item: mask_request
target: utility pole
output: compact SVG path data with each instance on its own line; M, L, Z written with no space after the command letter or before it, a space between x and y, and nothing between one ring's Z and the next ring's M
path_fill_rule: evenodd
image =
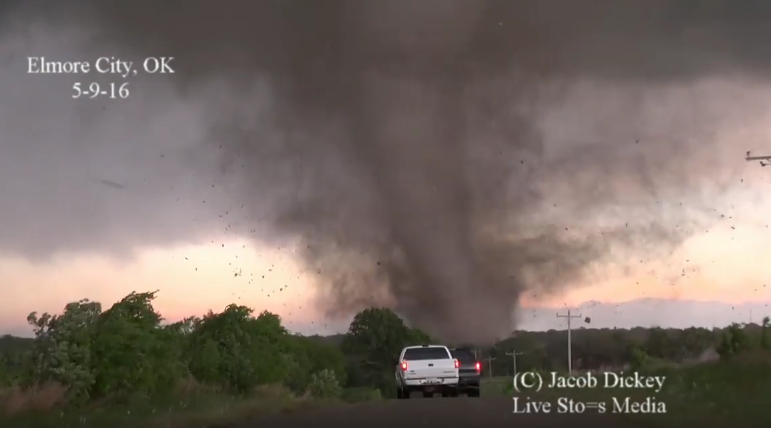
M557 313L557 318L567 318L568 347L568 363L569 375L572 376L572 324L571 320L577 318L581 318L581 315L571 315L571 310L567 310L567 315L561 315Z
M770 165L771 165L771 155L763 156L751 156L751 152L749 151L747 152L746 153L745 160L748 161L760 161L760 165L763 167Z
M491 357L489 356L485 359L488 361L489 373L489 377L492 377L493 370L492 367L492 361L496 359L495 357Z
M507 352L506 355L511 356L512 356L513 364L513 372L512 376L516 376L517 372L517 366L516 359L518 355L522 355L524 353L520 352L517 352L513 349L511 353Z

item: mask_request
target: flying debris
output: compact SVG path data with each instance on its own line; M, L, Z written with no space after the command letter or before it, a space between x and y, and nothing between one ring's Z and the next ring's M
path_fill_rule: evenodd
M758 160L761 166L763 167L767 166L771 164L771 155L761 156L752 156L750 151L746 152L745 160L748 161L754 161Z
M98 182L99 183L106 186L116 189L122 190L125 189L125 185L110 180L104 179L99 179Z

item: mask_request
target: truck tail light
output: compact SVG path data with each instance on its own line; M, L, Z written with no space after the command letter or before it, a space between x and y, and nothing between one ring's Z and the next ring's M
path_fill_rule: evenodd
M460 366L460 364L458 359L454 359L454 366L457 370Z
M477 372L481 372L481 366L480 362L476 362L475 365L475 367Z
M407 361L402 361L401 363L401 367L402 371L407 371L408 369L408 365Z

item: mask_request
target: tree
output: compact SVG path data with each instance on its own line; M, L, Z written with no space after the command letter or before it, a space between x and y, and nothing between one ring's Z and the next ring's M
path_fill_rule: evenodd
M671 341L666 330L658 327L650 329L647 342L647 354L654 357L661 358L669 358L672 353Z
M198 380L205 383L221 384L240 392L248 391L258 384L279 382L283 381L291 363L284 355L289 351L288 332L282 325L279 317L269 312L263 312L256 318L251 317L253 310L247 307L231 304L221 313L216 314L210 311L201 321L198 326L190 335L190 372Z
M290 339L290 351L286 353L288 368L284 383L292 390L299 393L305 392L310 385L312 375L326 370L331 371L339 384L345 384L347 378L345 358L339 347L322 342L314 338L305 337L300 335L292 335Z
M413 344L425 343L429 340L428 335L419 330L408 327L401 318L388 308L371 308L360 312L353 319L342 345L344 352L351 357L350 376L360 382L375 386L388 394L392 393L392 382L390 382L390 371L394 366L394 361L403 347Z
M84 299L66 305L61 315L52 315L45 313L38 317L35 312L29 314L27 320L34 330L35 340L29 374L27 378L27 384L41 384L49 382L57 382L67 387L69 398L78 401L87 400L96 379L92 364L91 348L95 332L95 325L101 313L101 307L99 303Z
M343 343L343 348L346 353L364 357L367 364L383 367L388 366L392 360L410 338L410 331L401 318L389 309L381 308L371 308L360 312L355 316L349 327L347 335Z
M751 348L751 342L747 333L743 330L739 324L734 323L726 329L722 336L721 342L717 350L722 358L729 358L734 355L747 351Z
M762 321L761 344L761 348L765 350L771 350L771 338L769 338L769 324L770 320L768 316L765 316Z
M157 292L136 293L132 292L99 316L95 326L91 351L95 380L91 393L96 396L105 396L113 394L150 394L163 390L169 390L178 384L186 370L180 359L180 350L171 330L161 328L162 316L154 310L152 304Z
M328 342L289 334L278 315L265 311L254 317L252 308L231 304L220 313L210 312L201 318L193 316L167 325L153 306L156 292L137 293L133 292L103 312L101 304L84 299L66 305L62 314L55 315L30 313L28 321L35 331L35 339L0 337L0 384L27 387L53 382L68 388L68 404L83 404L91 398L146 399L154 394L165 392L186 377L239 392L247 392L258 384L284 384L303 394L311 388L316 395L327 396L338 394L347 374L345 357L338 342ZM396 331L407 340L425 340L425 333L405 327L397 318Z
M646 367L650 359L648 355L644 350L637 346L630 347L631 355L630 367L634 370L638 371Z

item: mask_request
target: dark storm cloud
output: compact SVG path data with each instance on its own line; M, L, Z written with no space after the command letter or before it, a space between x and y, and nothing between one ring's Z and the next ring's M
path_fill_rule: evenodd
M47 4L44 13L31 1L6 24L6 37L33 37L36 31L58 34L86 33L66 54L109 50L127 56L175 56L176 74L120 109L120 130L103 121L83 123L84 112L61 113L73 105L25 110L23 116L43 125L16 127L16 135L3 135L2 149L19 169L27 156L45 164L38 171L12 170L20 180L10 188L16 207L2 217L13 232L0 233L1 247L29 255L53 251L118 248L190 239L215 230L217 210L244 203L239 223L248 229L259 218L268 218L261 237L299 242L304 263L321 278L331 312L340 313L390 299L411 321L446 339L485 342L509 331L513 304L529 288L550 289L576 281L588 265L611 254L670 248L702 226L709 203L695 196L725 188L725 178L714 172L723 159L714 127L736 117L712 119L726 111L703 91L678 93L676 88L727 75L743 81L764 80L769 71L770 2L452 1L290 1L94 1ZM90 180L121 183L126 189L74 187L83 164L108 160L136 167L121 176L119 166L105 163ZM209 181L229 183L209 205L173 206L175 198L201 199ZM53 223L22 215L71 203L78 207L52 213ZM40 141L60 141L64 127L71 133L50 155L40 155ZM3 99L3 111L18 111L15 97ZM142 123L164 124L170 131L148 130ZM159 120L160 113L195 116ZM66 171L67 179L52 180L53 171ZM204 111L187 114L182 101ZM152 180L144 189L135 187L143 176ZM204 219L175 219L182 212ZM168 144L172 154L160 159Z

